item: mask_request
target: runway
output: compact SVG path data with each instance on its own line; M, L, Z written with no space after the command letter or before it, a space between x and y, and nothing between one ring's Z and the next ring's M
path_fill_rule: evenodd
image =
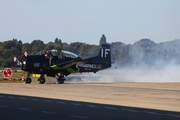
M179 83L67 83L62 85L58 84L53 84L51 83L42 85L35 83L31 84L13 83L1 83L0 86L1 90L0 95L0 108L1 114L0 119L4 120L9 119L24 119L28 120L37 119L67 119L71 120L80 119L90 119L97 120L101 119L105 120L114 119L139 120L143 119L152 120L160 120L158 119L167 120L180 120L180 101L180 92Z

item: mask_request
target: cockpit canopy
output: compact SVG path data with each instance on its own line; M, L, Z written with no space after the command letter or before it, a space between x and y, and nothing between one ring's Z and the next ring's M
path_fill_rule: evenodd
M56 49L52 49L51 52L53 56L58 56L59 55L57 50ZM48 54L43 51L45 50L42 50L38 52L34 55L43 55Z
M76 58L79 56L71 52L64 50L62 50L60 56L62 58ZM57 50L56 49L52 49L51 52L53 56L58 56L59 55ZM44 50L42 50L37 53L34 55L45 55L45 54Z
M44 55L44 50L40 50L42 51L37 52L35 55Z
M54 56L58 56L58 51L56 49L52 49L51 52L53 55Z
M67 58L65 57L72 58L77 58L79 56L73 53L68 51L62 50L61 53L62 58Z

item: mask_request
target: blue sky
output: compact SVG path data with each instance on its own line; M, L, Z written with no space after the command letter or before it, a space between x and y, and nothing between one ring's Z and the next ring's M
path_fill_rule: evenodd
M36 39L39 39L47 43L51 41L54 41L57 37L63 41L68 43L75 42L81 42L90 44L94 44L98 45L101 35L105 34L108 43L119 41L128 44L132 44L137 41L141 39L146 38L150 39L157 43L176 39L180 39L180 0L0 0L0 42L15 38L22 41L23 43L27 42L31 42Z

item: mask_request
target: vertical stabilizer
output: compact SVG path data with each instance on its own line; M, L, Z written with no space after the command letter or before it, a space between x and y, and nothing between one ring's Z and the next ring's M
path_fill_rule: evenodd
M97 61L104 63L110 63L111 65L111 53L110 44L102 44L100 49L99 54L97 57L98 57Z

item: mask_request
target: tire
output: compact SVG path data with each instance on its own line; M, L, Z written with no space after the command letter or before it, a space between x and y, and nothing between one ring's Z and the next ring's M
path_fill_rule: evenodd
M63 84L65 79L65 78L61 76L57 79L60 84Z
M45 78L43 77L44 78L40 78L38 79L39 83L40 84L44 84L45 82Z
M30 78L26 78L25 82L26 84L30 84L32 81L32 79Z
M64 82L64 80L59 81L60 84L63 84Z

